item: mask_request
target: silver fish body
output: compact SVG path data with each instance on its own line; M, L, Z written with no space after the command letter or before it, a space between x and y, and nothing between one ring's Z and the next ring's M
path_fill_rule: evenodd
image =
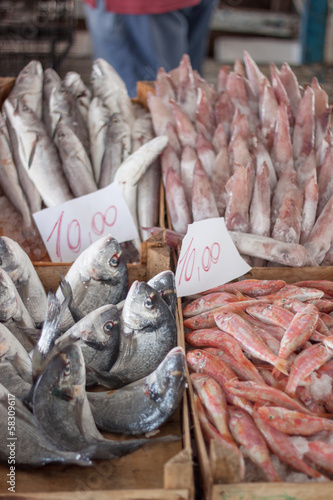
M22 69L17 77L16 77L14 86L8 97L13 103L18 99L24 99L25 104L33 110L40 119L42 118L42 99L43 77L43 70L41 62L33 59Z
M136 382L130 384L113 392L100 392L88 393L88 398L97 427L104 431L136 435L150 432L159 428L177 409L181 401L186 383L185 356L182 347L174 347L167 355L157 368L148 376Z
M177 293L176 289L175 276L172 270L166 270L160 272L148 281L147 284L153 288L158 292L169 307L174 317L176 312L177 298Z

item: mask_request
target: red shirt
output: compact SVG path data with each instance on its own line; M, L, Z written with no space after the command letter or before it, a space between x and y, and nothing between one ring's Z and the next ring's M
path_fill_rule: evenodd
M104 0L106 10L109 11L120 14L159 14L181 9L199 4L201 0ZM82 0L92 7L96 7L96 0Z

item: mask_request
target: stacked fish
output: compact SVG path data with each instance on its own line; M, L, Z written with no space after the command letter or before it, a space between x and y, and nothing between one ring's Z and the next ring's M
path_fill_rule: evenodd
M333 226L331 222L333 199L331 108L326 93L315 77L305 89L300 86L290 66L285 62L280 69L271 62L271 79L266 77L249 54L245 50L244 61L236 60L233 68L221 66L216 89L193 71L188 56L183 56L179 66L168 73L160 69L155 84L155 94L150 93L147 100L156 135L168 135L169 142L162 155L162 172L168 208L173 229L182 234L186 233L188 224L206 218L223 217L238 250L254 266L274 265L278 264L295 266L332 264Z
M80 255L61 282L55 294L51 289L47 295L29 258L15 241L4 236L0 238L1 265L0 270L0 411L2 415L0 458L2 462L8 462L8 433L7 422L9 400L15 411L15 456L16 464L40 466L53 462L90 465L94 459L113 459L131 452L148 443L167 442L180 439L177 435L159 437L152 439L141 435L155 431L176 411L182 398L186 382L186 362L184 350L177 346L177 329L175 317L176 297L173 272L165 271L157 275L147 283L134 281L129 290L127 268L118 242L110 236L101 238ZM100 431L137 436L121 441L104 437ZM90 387L99 384L114 390L94 392Z
M285 481L331 480L333 476L333 420L333 371L333 282L324 280L312 280L287 284L281 280L260 280L251 279L223 285L189 301L183 308L184 326L188 329L185 337L188 346L187 361L192 372L190 376L195 390L195 404L203 434L208 443L212 440L217 441L238 465L237 472L232 479L238 481L250 480Z
M31 214L41 209L43 204L47 207L56 206L75 197L86 195L106 186L116 180L119 184L139 231L139 226L148 226L158 223L158 213L160 169L157 159L167 143L167 137L155 138L149 113L140 105L132 103L127 93L124 82L107 62L99 58L93 63L91 80L92 91L85 85L79 74L69 71L62 80L51 67L44 71L40 62L33 60L20 72L9 95L3 104L0 119L0 184L7 197L22 216L24 226L29 227L32 223ZM146 236L142 231L141 238ZM140 241L137 246L140 252Z

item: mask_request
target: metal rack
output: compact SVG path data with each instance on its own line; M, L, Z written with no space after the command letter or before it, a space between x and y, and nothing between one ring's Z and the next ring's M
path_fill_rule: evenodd
M32 59L37 59L41 61L44 67L52 67L57 70L71 47L73 40L73 33L77 23L76 0L0 0L0 76L17 76L18 72Z

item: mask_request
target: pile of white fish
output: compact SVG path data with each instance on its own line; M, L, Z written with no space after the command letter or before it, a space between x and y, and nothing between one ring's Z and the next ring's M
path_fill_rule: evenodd
M216 88L209 84L192 69L189 58L184 55L178 67L168 73L160 69L155 84L155 94L148 94L148 103L156 135L168 135L169 143L162 155L162 173L173 230L184 234L190 222L222 216L237 248L253 266L277 265L305 266L331 265L333 252L333 227L332 223L333 197L331 107L326 93L315 77L305 89L300 86L294 73L286 62L279 70L272 62L270 79L265 76L250 55L245 50L244 61L236 60L233 68L226 66L221 67Z
M31 215L42 208L56 206L70 199L90 193L107 186L116 180L119 184L137 227L147 227L158 223L158 214L160 179L160 166L157 158L167 143L167 138L155 138L149 113L141 106L132 102L127 93L125 84L109 64L101 58L92 63L91 90L86 86L78 73L69 71L63 79L51 68L43 70L41 62L33 60L20 72L10 93L3 103L0 119L0 184L5 194L23 218L23 224L27 227L32 225ZM136 242L136 247L140 252L140 242ZM141 238L148 236L141 232Z
M177 409L181 401L186 383L186 360L184 350L177 346L176 297L173 271L163 271L147 282L134 281L128 291L128 271L118 242L110 236L104 237L94 243L79 256L61 282L55 295L51 289L47 295L33 265L27 255L15 241L4 236L0 238L0 411L2 416L0 430L0 462L8 463L9 454L8 439L15 439L15 465L42 466L49 463L72 463L80 465L90 465L94 459L113 459L131 452L148 443L167 442L181 439L177 434L150 439L146 434L155 433ZM106 438L99 431L138 436L131 439L121 440ZM15 425L8 427L8 406L15 415ZM98 384L115 390L95 391L89 388Z
M192 372L190 376L195 391L194 400L201 428L207 443L214 439L228 454L228 458L236 464L228 478L229 482L241 481L304 482L311 480L324 481L332 480L333 474L333 412L333 371L333 282L326 280L310 280L287 284L282 280L262 280L251 279L222 285L187 303L183 308L184 325L188 330L185 337L188 346L187 361Z

